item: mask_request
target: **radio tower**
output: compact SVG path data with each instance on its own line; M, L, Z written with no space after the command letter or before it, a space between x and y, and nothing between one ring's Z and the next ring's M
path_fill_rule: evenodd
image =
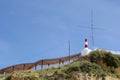
M89 28L91 31L91 36L92 44L91 42L92 46L92 49L94 49L94 44L95 46L94 41L94 29L100 29L98 28L94 28L93 19L93 8L91 11L91 15L90 26L79 26L77 27L85 28Z
M68 40L68 48L69 60L69 64L70 62L70 40Z
M94 33L93 33L95 28L92 26L94 26L93 23L93 8L91 11L91 30L92 36L91 34L92 38L92 47L94 50Z
M84 28L89 28L91 31L91 38L92 42L91 40L92 44L91 42L92 46L92 49L94 49L95 42L94 41L94 30L101 30L99 29L104 30L106 30L102 28L98 28L94 27L93 12L93 9L91 9L91 15L90 26L80 26L80 25L77 27Z

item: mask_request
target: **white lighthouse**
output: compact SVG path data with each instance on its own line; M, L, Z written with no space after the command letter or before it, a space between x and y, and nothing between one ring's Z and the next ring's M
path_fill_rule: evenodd
M85 46L83 50L81 50L81 56L85 56L89 54L91 50L91 49L88 48L88 40L89 39L85 38Z

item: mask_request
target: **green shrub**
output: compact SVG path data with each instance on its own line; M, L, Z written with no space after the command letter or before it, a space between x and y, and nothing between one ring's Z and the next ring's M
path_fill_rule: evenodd
M43 80L55 80L55 77L51 76L52 77L45 77L47 78Z
M7 75L6 76L5 80L11 80L11 75L9 74Z
M80 68L80 66L78 66L74 65L76 66L71 66L65 71L67 74L75 71L79 71L77 72L81 71Z
M116 77L120 79L120 75L117 74Z
M25 77L24 80L40 80L36 77Z
M92 51L89 55L90 61L94 63L98 63L99 60L102 60L107 66L116 68L120 66L120 56L115 55L110 52L109 52L102 50L94 50L96 51Z
M8 78L7 76L5 80L11 80L11 76L8 76Z
M108 53L107 52L103 58L103 62L108 66L116 68L120 66L120 62L118 57L109 52Z
M80 67L81 71L83 72L87 72L87 73L91 72L95 73L97 71L102 70L100 66L99 65L88 62L83 63Z

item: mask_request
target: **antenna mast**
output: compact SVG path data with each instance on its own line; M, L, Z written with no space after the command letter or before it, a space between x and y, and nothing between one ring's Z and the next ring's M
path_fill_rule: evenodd
M69 60L69 64L70 62L70 40L68 40L68 48Z
M93 34L94 30L94 29L93 25L94 27L93 22L93 8L91 11L91 30L92 36L91 34L92 38L92 47L94 50L94 32Z

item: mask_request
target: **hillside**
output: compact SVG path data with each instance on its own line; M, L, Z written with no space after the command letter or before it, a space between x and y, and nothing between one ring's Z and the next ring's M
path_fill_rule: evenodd
M109 52L104 51L100 50L95 50L97 51L93 51L87 56L83 57L78 60L76 60L66 65L56 66L43 69L39 70L28 70L18 71L14 71L13 73L5 75L0 75L0 80L120 80L120 70L119 72L120 68L119 70L120 64L120 57L119 55L115 55Z

